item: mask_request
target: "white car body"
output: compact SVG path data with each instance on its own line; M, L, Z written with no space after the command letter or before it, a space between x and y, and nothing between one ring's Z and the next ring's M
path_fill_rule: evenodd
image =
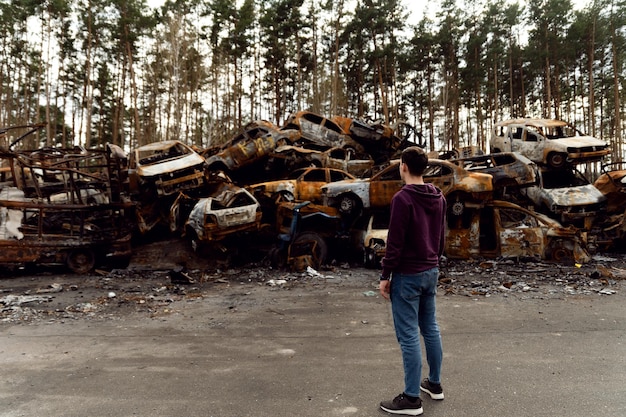
M563 168L567 163L574 164L601 160L605 156L609 154L610 150L607 143L594 137L584 135L569 124L563 121L546 119L530 119L515 119L496 123L492 131L490 146L492 153L505 152L518 152L537 163L548 165L557 168Z

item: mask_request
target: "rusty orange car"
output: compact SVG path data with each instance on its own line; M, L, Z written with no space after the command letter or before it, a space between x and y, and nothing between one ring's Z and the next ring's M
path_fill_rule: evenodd
M256 196L268 197L276 201L302 201L321 202L321 187L329 183L346 180L355 180L354 176L341 170L329 168L313 167L298 169L292 172L288 178L281 180L265 182L252 185L247 188Z
M492 200L474 208L467 210L466 216L468 220L467 224L459 225L449 221L446 231L446 243L444 251L446 256L453 259L492 258L522 258L542 260L560 263L586 263L592 260L588 250L587 233L572 226L566 227L546 216L506 201ZM371 217L369 225L364 234L363 243L364 259L365 267L380 268L380 259L385 256L388 218L388 212L386 217Z

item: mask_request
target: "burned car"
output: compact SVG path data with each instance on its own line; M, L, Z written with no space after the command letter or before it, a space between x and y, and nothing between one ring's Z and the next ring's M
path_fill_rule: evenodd
M322 187L323 204L336 207L345 214L354 214L359 212L363 209L370 209L385 208L389 205L394 194L401 189L404 184L400 176L399 167L399 162L395 161L383 170L370 178L365 179L347 180L331 183ZM492 178L489 174L469 172L458 166L448 161L430 159L424 175L424 181L432 183L441 189L447 200L449 208L454 215L460 215L467 204L491 198L493 189Z
M521 193L531 200L537 210L554 218L565 224L572 224L589 230L594 219L600 214L606 211L607 198L576 169L541 169L540 174L540 184L522 189Z
M321 202L321 187L329 183L349 179L355 179L355 177L341 170L326 168L311 167L298 169L292 172L290 176L286 179L255 184L248 187L256 196L261 196L277 201L292 201L297 200L302 201Z
M623 213L626 206L626 162L614 162L616 163L603 164L601 168L602 173L593 184L607 199L607 213Z
M466 259L479 256L490 258L526 258L546 260L558 262L572 262L585 263L591 260L587 247L587 234L574 226L564 227L558 222L542 214L531 211L509 202L495 200L485 203L483 207L471 210L471 219L467 227L459 228L447 228L445 255L451 258Z
M358 152L364 152L363 148L355 141L339 125L332 120L317 114L307 111L300 111L289 116L280 131L295 131L299 132L299 137L293 141L293 144L305 147L316 147L320 150L336 147L351 148Z
M262 215L258 201L245 188L241 188L231 184L224 183L222 187L211 196L197 199L188 197L182 194L173 206L179 217L187 219L184 226L184 236L190 240L194 249L198 249L198 246L204 243L216 242L236 233L256 231L260 228ZM190 211L184 207L191 207Z
M545 119L514 119L495 123L490 141L491 153L497 153L507 151L519 152L535 162L555 168L562 168L567 164L576 164L600 160L610 153L609 145L601 140L583 134L565 121Z
M129 203L79 204L37 202L23 196L23 192L14 188L5 188L0 191L0 265L15 266L35 265L56 266L66 266L75 273L87 273L97 266L126 267L132 255L131 239L133 206Z
M449 222L446 233L445 255L451 259L494 258L507 258L552 261L562 263L574 262L585 263L591 260L587 247L587 234L574 226L564 227L558 222L542 214L530 211L513 203L497 200L493 200L467 210L465 214L469 220L463 227L457 227ZM367 231L365 245L366 254L365 263L367 267L380 267L380 260L385 254L387 232L383 217L380 222L375 222L373 217Z
M330 253L339 253L338 246L342 240L340 216L335 208L314 204L308 201L300 202L281 202L276 209L276 225L278 237L278 243L270 253L272 265L276 267L281 267L287 265L293 270L302 271L308 266L317 269L327 261Z
M180 191L198 188L204 185L205 181L206 160L188 145L176 140L161 141L152 143L134 149L131 154L129 170L130 191L135 194L145 195L166 196L175 194Z
M275 126L269 122L256 121L249 124L244 127L244 131L216 149L211 149L201 152L207 159L207 163L209 171L222 171L231 175L236 171L254 164L263 162L278 146L291 144L298 136L298 132L294 130L285 129L281 131Z
M392 125L385 124L380 121L368 122L362 120L336 116L332 119L358 143L363 147L365 151L372 156L376 163L382 163L397 156L398 152L410 145L416 145L424 148L425 144L420 134L419 136L413 126L405 122L399 122ZM413 144L410 140L413 135Z
M272 153L271 158L277 160L282 160L282 166L291 171L300 168L316 166L317 167L332 168L341 170L349 173L357 177L367 172L373 167L374 163L373 159L367 154L355 154L353 150L349 149L333 147L324 151L320 151L315 149L310 149L298 146L285 145L279 147Z
M501 196L509 190L527 187L538 184L539 178L539 174L537 165L526 157L516 152L503 152L491 154L474 156L465 158L452 159L449 161L471 172L481 172L490 174L492 177L494 192Z

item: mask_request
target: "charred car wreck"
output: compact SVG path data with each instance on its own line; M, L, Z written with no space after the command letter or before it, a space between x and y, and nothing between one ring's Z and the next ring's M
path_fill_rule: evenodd
M131 239L134 216L133 205L121 197L127 169L125 157L118 147L108 146L103 150L45 148L34 150L11 150L22 140L42 129L45 125L35 125L13 142L10 148L1 151L3 159L10 169L0 191L0 264L5 265L23 266L32 264L65 265L75 272L84 273L96 266L127 266L132 254Z

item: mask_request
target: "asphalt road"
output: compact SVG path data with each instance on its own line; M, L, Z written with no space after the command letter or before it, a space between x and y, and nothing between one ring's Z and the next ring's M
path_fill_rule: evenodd
M393 331L389 304L374 292L376 281L356 274L347 279L310 281L299 285L271 286L254 282L224 284L203 292L203 296L177 300L148 315L132 312L125 316L0 324L0 357L3 365L0 383L0 417L26 416L147 416L284 417L386 416L378 407L380 400L392 398L402 390L402 369L399 349ZM443 385L446 397L441 403L424 398L424 415L433 417L572 416L625 417L626 407L626 294L621 290L611 295L594 294L553 297L439 295L438 304L444 347Z

